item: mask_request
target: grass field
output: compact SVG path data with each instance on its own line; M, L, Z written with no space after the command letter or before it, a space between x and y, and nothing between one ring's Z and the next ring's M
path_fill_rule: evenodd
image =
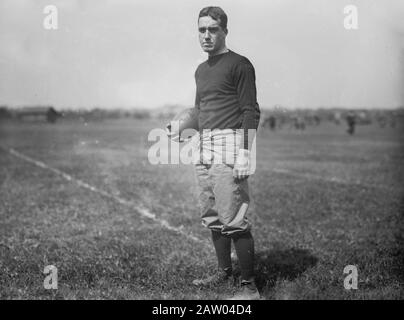
M191 285L192 280L216 269L216 258L210 243L210 232L202 227L198 215L195 180L192 165L149 165L147 151L152 142L147 141L148 130L163 125L157 121L113 120L99 123L78 123L61 122L55 125L28 123L0 123L0 299L219 299L233 291L231 286L215 289L198 290ZM355 136L348 136L343 125L323 124L300 132L285 129L278 132L260 131L257 145L257 173L249 179L253 201L249 215L252 222L256 246L257 276L259 288L265 299L403 299L404 259L404 166L404 127L382 129L375 126L359 126ZM79 185L48 169L39 167L10 153L9 148L70 175L111 195L107 196ZM45 266L51 264L58 268L58 290L46 290L43 286ZM355 265L358 269L359 282L357 290L344 290L345 265ZM139 211L143 206L156 218L149 218ZM164 222L178 229L171 231Z

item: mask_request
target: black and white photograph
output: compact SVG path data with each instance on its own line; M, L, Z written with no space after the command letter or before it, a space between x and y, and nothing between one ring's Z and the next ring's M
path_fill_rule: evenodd
M144 310L150 316L196 317L200 315L233 315L239 318L254 316L253 301L284 300L404 300L404 2L400 0L169 0L0 0L0 300L134 300L151 301Z

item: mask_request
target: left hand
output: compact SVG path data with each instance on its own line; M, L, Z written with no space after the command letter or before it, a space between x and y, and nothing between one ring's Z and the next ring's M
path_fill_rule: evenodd
M233 178L241 180L246 179L249 177L250 173L250 151L245 149L240 149L238 154L236 160L233 170Z

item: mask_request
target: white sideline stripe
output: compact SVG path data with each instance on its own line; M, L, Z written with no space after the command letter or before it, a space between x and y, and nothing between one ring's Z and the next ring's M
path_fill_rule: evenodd
M12 155L27 162L31 163L39 167L50 171L56 174L62 176L66 180L70 182L74 182L81 187L85 188L103 196L111 199L123 205L136 210L143 216L148 218L154 221L162 226L167 229L173 231L186 237L196 242L201 243L205 245L205 242L198 238L188 233L183 230L183 226L179 227L175 227L169 224L169 222L163 219L157 218L156 215L143 206L140 206L131 201L126 200L122 198L111 194L91 185L64 172L58 169L49 166L43 162L36 160L21 153L12 148L8 148L7 151Z
M286 174L290 175L307 179L316 180L322 180L324 181L336 183L348 185L355 185L364 187L380 189L385 190L390 192L395 190L386 186L382 186L365 184L361 182L357 181L349 181L345 180L335 177L325 177L312 174L308 173L299 173L286 169L278 168L274 168L272 171L277 173Z

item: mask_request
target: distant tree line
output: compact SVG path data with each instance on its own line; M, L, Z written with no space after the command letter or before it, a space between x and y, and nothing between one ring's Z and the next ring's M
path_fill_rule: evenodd
M76 110L70 109L72 110L62 110L61 112L64 119L71 120L97 121L100 121L110 119L120 119L127 118L142 119L146 119L150 118L150 112L146 110L129 110L111 109L107 109L96 108L88 110L80 109Z
M349 126L362 125L369 125L373 123L378 124L381 128L386 127L395 127L397 123L404 123L404 108L392 110L380 109L344 109L340 108L324 109L299 109L293 110L282 108L274 108L270 110L265 109L262 111L260 125L263 128L267 128L271 130L276 130L284 128L293 128L297 130L305 130L307 126L317 126L324 122L331 123L338 125L347 123Z
M397 123L404 123L404 107L395 110L375 109L354 109L332 108L306 109L297 109L293 110L279 106L269 109L261 108L261 114L260 127L276 130L285 128L294 128L298 130L304 130L309 126L316 126L326 122L338 125L349 122L358 125L368 125L376 122L380 127L395 127ZM55 122L60 120L85 121L101 121L109 119L136 119L141 120L153 118L153 119L166 120L172 119L176 113L187 107L180 105L166 105L158 109L105 109L96 107L91 109L74 109L56 110L51 106L31 106L16 108L10 108L4 105L0 105L0 120L31 121L37 121L41 120L51 122Z
M32 106L16 108L9 108L6 106L0 106L0 120L29 121L40 121L55 122L60 119L69 120L94 121L100 121L110 119L132 118L137 119L147 119L151 117L151 113L147 110L140 110L136 109L132 110L108 109L95 108L91 109L70 109L57 111L51 106Z

